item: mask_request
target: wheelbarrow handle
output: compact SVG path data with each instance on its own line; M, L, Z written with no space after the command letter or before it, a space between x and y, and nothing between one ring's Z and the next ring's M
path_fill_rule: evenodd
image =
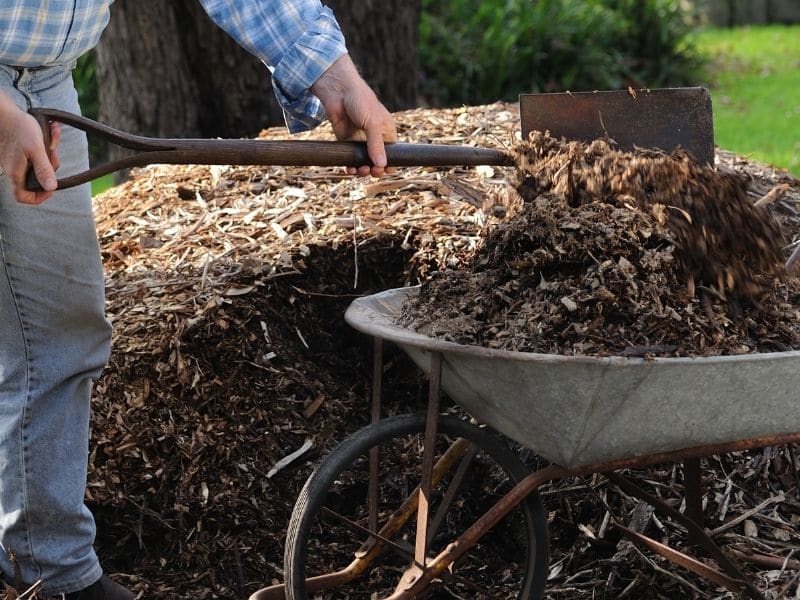
M133 154L93 167L85 171L59 179L57 189L66 189L119 170L153 164L207 164L285 166L328 166L357 167L371 164L365 142L339 141L279 140L275 141L243 139L180 139L150 138L126 133L84 117L55 109L34 108L29 111L38 121L49 142L49 122L55 121L78 128L89 134L95 134L119 146L134 150ZM437 167L452 166L511 165L512 159L508 153L498 149L436 144L391 143L385 145L388 167L428 166ZM32 191L42 191L31 167L27 174L26 187Z

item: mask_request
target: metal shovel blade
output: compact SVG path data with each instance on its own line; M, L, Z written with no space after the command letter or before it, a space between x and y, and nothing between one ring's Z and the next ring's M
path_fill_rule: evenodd
M621 150L629 151L635 148L656 148L667 152L680 148L690 152L698 162L714 165L714 139L711 98L708 89L701 87L674 88L608 91L525 94L520 95L521 126L524 140L532 130L549 131L553 137L586 142L599 138L612 138Z

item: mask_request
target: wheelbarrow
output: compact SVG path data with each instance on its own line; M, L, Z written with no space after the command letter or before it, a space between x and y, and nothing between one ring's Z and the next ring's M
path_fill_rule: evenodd
M351 326L375 339L372 422L339 444L309 477L297 500L288 528L285 555L285 582L253 593L251 600L357 597L369 590L372 598L399 599L427 597L537 599L543 593L549 570L547 520L537 491L543 483L568 477L602 473L628 494L643 500L686 528L691 538L716 562L716 568L617 523L626 538L744 597L764 597L702 527L699 458L708 456L800 441L800 351L690 358L575 357L493 350L432 339L394 324L404 301L419 288L393 289L353 301L344 316ZM427 413L380 418L384 341L398 345L430 378ZM685 462L685 515L614 471L676 461ZM492 429L547 460L548 464L531 472ZM439 415L441 390L478 422Z

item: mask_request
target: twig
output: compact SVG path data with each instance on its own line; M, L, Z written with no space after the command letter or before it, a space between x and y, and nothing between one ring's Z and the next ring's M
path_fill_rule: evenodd
M719 510L719 514L718 518L720 522L724 522L730 502L733 483L730 476L726 478L726 487L723 496L723 500L720 506Z
M634 590L644 579L640 572L636 572L635 577L617 597L620 600L629 596Z
M793 550L784 558L779 556L775 556L758 553L747 553L732 548L729 553L738 559L764 568L783 571L787 568L793 570L800 569L800 561L791 558L795 551Z
M782 493L781 495L766 499L754 508L733 519L727 523L710 531L709 535L713 537L727 530L732 528L768 506L777 503L783 502L785 499Z
M34 584L30 586L27 590L17 597L17 600L23 600L30 599L34 598L36 591L40 588L42 584L42 580L37 580Z
M790 256L787 260L785 264L785 268L787 272L792 273L796 270L798 263L800 263L800 244L798 244Z
M777 595L774 600L780 600L785 597L793 585L800 583L800 571L798 571L792 579L781 589Z
M353 246L353 251L354 273L353 289L358 289L359 272L358 249L357 231L357 227L355 225L352 230Z
M632 546L636 553L656 571L673 579L680 584L691 590L696 594L701 597L704 595L702 591L686 579L661 567L647 556L634 544Z
M785 183L774 186L767 194L754 203L754 207L761 207L773 203L782 198L785 193L789 190L789 185Z
M267 474L267 478L270 479L276 474L295 460L310 450L313 446L313 442L311 439L307 439L299 449L293 452L276 462L274 466L271 468Z

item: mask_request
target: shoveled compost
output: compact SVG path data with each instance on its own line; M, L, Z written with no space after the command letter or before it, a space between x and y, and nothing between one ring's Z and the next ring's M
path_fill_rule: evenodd
M741 174L698 164L682 150L669 154L651 150L619 152L605 139L587 144L558 140L536 131L517 150L515 186L524 204L509 221L488 226L482 244L476 249L467 268L437 272L407 304L397 323L452 342L509 350L578 355L646 355L687 356L775 351L800 348L800 309L797 302L800 284L784 270L784 240L778 221L767 209L756 205L747 197L747 179Z

